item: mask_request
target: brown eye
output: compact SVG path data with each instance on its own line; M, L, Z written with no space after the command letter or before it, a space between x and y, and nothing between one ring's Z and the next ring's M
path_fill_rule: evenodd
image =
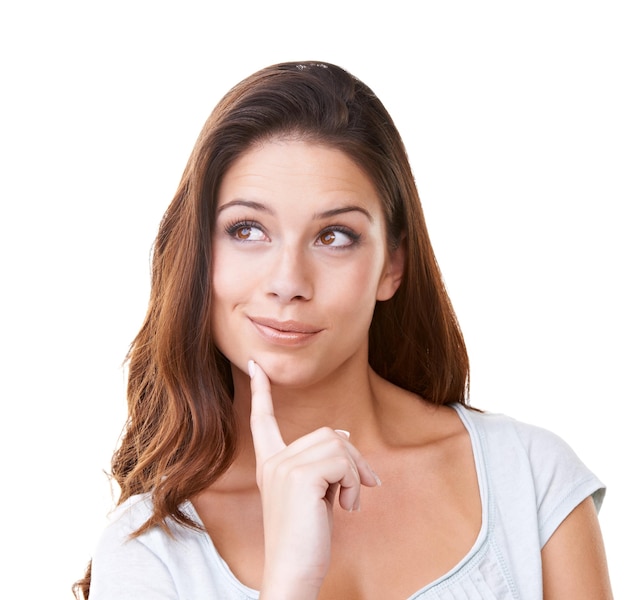
M246 242L267 241L267 237L260 225L245 221L239 221L226 227L226 233L237 242Z
M251 234L251 227L247 226L243 226L236 229L235 233L235 237L240 240L246 240L250 238Z
M319 238L321 243L324 245L332 245L336 238L334 231L328 231L323 233L322 233Z

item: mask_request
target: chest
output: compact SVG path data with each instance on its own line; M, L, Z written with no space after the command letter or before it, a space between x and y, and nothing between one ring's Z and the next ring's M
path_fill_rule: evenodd
M470 550L479 534L481 525L481 499L471 453L456 455L454 461L442 465L439 458L418 459L410 455L376 463L383 482L380 488L362 488L361 511L349 513L335 506L333 521L331 565L319 596L321 600L341 598L364 600L384 598L403 600L452 569ZM240 581L252 589L260 589L263 569L263 533L261 507L258 495L251 493L239 498L228 496L214 499L198 511L220 554Z
M380 598L403 600L449 571L463 559L471 549L479 535L481 526L481 506L479 489L472 470L466 477L460 477L455 481L426 474L417 474L406 482L399 473L385 480L381 488L364 491L360 513L336 511L332 545L334 559L319 598L352 598L362 600Z

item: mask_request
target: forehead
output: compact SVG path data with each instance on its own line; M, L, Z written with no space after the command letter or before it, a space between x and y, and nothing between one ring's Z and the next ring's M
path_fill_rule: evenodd
M359 166L343 151L326 145L295 139L273 139L255 145L241 155L226 172L220 187L218 202L219 206L233 199L233 195L243 194L266 195L268 200L285 195L294 197L325 200L339 200L346 197L352 201L359 200L368 204L380 204L375 188L370 179Z

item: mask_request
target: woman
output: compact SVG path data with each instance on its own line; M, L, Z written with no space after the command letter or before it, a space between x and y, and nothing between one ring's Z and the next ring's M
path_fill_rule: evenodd
M434 257L407 157L391 118L368 87L335 65L314 63L289 63L266 68L240 83L219 103L200 134L173 202L164 216L154 249L152 291L147 317L129 352L129 421L111 471L122 489L118 507L94 554L90 597L96 600L114 598L259 598L276 599L398 598L603 599L612 597L596 513L605 489L562 441L545 431L467 407L469 372L465 345ZM89 594L89 574L77 587Z

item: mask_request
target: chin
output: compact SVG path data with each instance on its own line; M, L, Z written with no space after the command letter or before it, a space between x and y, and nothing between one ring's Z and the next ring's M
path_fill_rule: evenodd
M268 376L272 385L282 387L291 388L306 387L315 384L324 378L327 373L328 367L324 368L316 361L311 359L307 360L297 356L289 357L272 355L260 356L255 360Z

